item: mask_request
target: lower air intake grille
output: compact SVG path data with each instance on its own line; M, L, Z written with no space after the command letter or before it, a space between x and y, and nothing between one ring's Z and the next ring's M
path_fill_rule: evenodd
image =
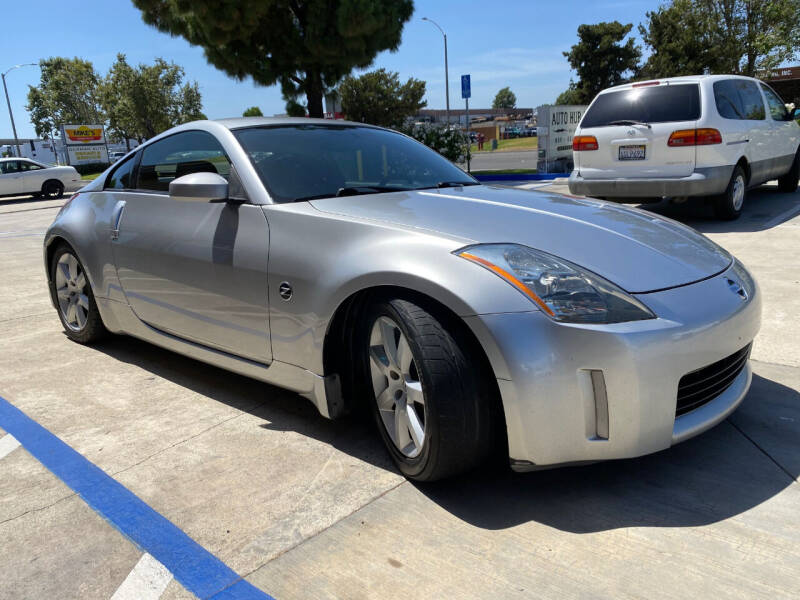
M749 356L751 344L737 352L715 363L684 375L679 382L676 416L681 416L709 402L721 394L729 387L745 366Z

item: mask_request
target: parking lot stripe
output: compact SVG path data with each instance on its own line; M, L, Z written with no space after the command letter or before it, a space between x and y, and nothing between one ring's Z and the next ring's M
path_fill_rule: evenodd
M172 577L168 569L149 554L145 552L140 559L113 595L111 600L158 600L164 591Z
M21 445L19 441L12 435L7 434L0 438L0 459L5 457L16 449Z
M15 438L33 456L81 497L88 505L133 542L143 551L148 553L168 569L185 588L200 598L255 600L263 600L272 598L243 579L239 575L125 487L5 399L0 396L0 427Z

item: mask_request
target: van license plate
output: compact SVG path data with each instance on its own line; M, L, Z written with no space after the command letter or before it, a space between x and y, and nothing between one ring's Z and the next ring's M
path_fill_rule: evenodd
M619 147L619 155L618 153L619 160L645 160L645 145L628 145Z

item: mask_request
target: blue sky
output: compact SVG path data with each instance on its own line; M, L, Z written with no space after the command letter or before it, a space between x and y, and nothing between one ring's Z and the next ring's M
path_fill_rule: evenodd
M445 108L445 94L442 38L436 27L421 20L424 15L438 22L448 34L451 108L464 106L460 96L460 74L470 73L472 77L472 107L488 107L497 90L508 85L517 96L518 106L533 107L552 101L569 84L570 70L562 52L575 43L578 24L615 20L636 25L644 20L646 11L656 9L659 0L504 0L496 3L483 0L416 0L414 15L404 28L402 45L396 53L383 52L376 59L374 65L399 72L403 80L411 76L427 81L427 100L429 108ZM144 24L137 9L128 0L38 0L23 2L3 0L0 40L0 73L19 63L35 62L49 56L76 56L92 61L98 73L105 74L119 51L126 54L130 63L151 62L159 56L184 66L187 78L198 82L202 93L205 113L211 118L238 116L249 106L258 105L267 116L285 111L278 87L262 88L249 81L237 82L206 63L202 50ZM19 137L35 136L24 107L28 86L38 84L39 72L36 67L26 67L10 72L7 81ZM11 137L10 122L4 101L0 107L0 138Z

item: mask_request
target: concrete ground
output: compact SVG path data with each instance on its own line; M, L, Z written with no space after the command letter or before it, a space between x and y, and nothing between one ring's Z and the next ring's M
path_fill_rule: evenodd
M121 336L90 348L68 342L47 296L41 254L42 235L62 202L0 200L0 325L0 394L126 487L254 585L278 598L771 598L800 598L800 318L800 194L782 195L766 185L751 194L741 220L717 223L704 205L657 205L646 208L689 223L738 255L757 277L764 293L764 325L753 350L754 382L746 401L733 416L706 434L659 454L637 459L522 475L486 470L431 486L408 483L393 469L370 423L357 417L329 423L300 397ZM0 599L77 598L193 598L176 580L154 578L135 592L122 585L144 554L21 447L15 449L0 429Z

